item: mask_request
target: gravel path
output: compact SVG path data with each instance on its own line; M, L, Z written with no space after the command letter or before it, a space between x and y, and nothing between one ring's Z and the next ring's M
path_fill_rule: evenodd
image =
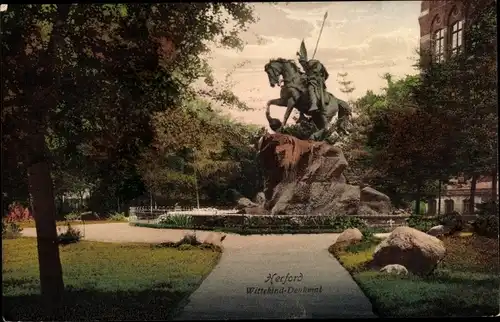
M177 320L242 319L335 318L377 317L372 313L371 304L348 273L327 250L339 234L254 235L246 236L228 234L223 242L224 252L218 265L189 298L178 316ZM188 230L156 229L130 226L126 223L113 223L109 224L94 224L83 227L75 226L85 231L85 240L111 242L140 242L155 243L180 240ZM24 236L36 236L35 228L27 228L22 231ZM197 234L202 240L209 232L198 231ZM267 280L270 275L274 283Z

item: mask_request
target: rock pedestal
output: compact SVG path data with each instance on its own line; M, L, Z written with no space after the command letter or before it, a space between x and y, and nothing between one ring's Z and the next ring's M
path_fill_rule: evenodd
M292 136L280 134L266 134L262 139L258 152L265 179L265 201L263 206L246 208L244 212L256 214L258 208L261 214L283 215L386 215L391 213L392 209L389 197L369 187L361 187L347 184L343 172L348 165L341 149L323 142L300 140Z

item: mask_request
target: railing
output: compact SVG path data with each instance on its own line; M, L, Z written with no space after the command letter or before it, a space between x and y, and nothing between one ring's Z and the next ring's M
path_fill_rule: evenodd
M205 208L173 207L159 207L155 208L145 207L130 207L130 216L135 219L130 221L148 221L146 222L154 221L161 216L176 216L180 215L195 216L218 216L237 213L237 209L229 209Z

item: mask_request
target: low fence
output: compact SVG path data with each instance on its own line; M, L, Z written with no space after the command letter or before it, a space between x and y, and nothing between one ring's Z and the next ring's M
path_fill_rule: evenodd
M237 213L237 209L227 209L205 208L179 207L159 207L155 208L145 207L130 207L129 211L130 216L134 217L136 221L144 221L149 222L154 221L161 216L176 216L183 215L197 217L202 216L217 216Z
M280 216L237 214L235 209L226 210L222 210L210 208L200 209L182 209L177 208L145 209L132 208L130 213L134 219L130 222L141 223L160 223L160 218L163 224L174 226L183 224L193 228L211 227L268 229L288 227L289 228L293 227L321 229L331 229L342 225L342 221L349 221L353 223L363 223L371 228L386 229L402 226L407 226L408 215L359 216L329 216L321 215L313 216L309 215L295 216Z

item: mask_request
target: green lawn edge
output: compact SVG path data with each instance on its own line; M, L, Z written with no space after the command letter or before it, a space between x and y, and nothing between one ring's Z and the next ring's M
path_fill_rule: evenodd
M199 278L193 278L191 281L190 276L186 275L186 283L189 279L189 282L185 292L180 289L173 289L165 293L166 297L174 293L184 294L177 298L173 297L171 302L166 305L163 311L167 308L167 312L161 320L165 319L170 320L174 319L182 310L187 302L187 299L200 287L203 282L219 264L222 256L222 250L216 248L208 249L201 245L186 248L186 250L205 252L209 252L213 254L213 256L202 256L204 257L210 258L210 260L206 262L202 275L198 274ZM137 251L145 252L149 249L153 250L158 248L171 249L165 253L169 254L168 258L175 256L174 252L184 252L183 247L176 247L166 246L165 244L147 243L114 243L94 241L81 241L78 243L64 246L60 246L62 250L68 251L72 247L85 246L85 252L93 251L94 247L107 247L101 245L108 245L112 248L133 247L140 249ZM10 244L10 256L14 257L16 249L12 247L15 245L21 245L26 242L34 248L33 252L36 253L36 237L20 237L13 239L3 240L3 250L5 254L5 243ZM81 293L103 292L102 291L94 290L91 286L89 289L78 287L74 288L74 283L67 283L66 292L70 293L74 292ZM28 295L18 295L14 293L10 295L4 293L2 303L10 300L10 305L15 304L15 298L18 297L21 299L27 296L34 297L38 297L39 295L35 293ZM9 268L3 262L3 283L9 280L16 281L16 276L12 276L8 277L8 274L12 274L12 266ZM38 275L35 271L30 273L24 273L25 277L30 278L38 279ZM99 279L115 278L114 274L107 276L105 272ZM29 260L23 265L30 265L37 261L37 258ZM123 289L117 290L118 293L123 292L131 292L126 287ZM165 277L165 282L175 282L167 277ZM73 263L69 262L67 263L63 263L63 266L68 265L73 265ZM2 310L2 315L9 314L9 313ZM152 284L151 289L158 287ZM29 305L33 305L33 303L24 303ZM137 292L132 289L132 293ZM122 318L124 313L126 311L122 312ZM69 277L66 275L65 280ZM190 265L198 265L194 263ZM31 311L35 313L39 311ZM15 261L14 263L10 265L15 265ZM20 304L15 307L19 307ZM23 288L23 286L18 287Z
M166 320L173 320L182 313L182 312L185 307L189 302L189 297L197 291L205 280L219 264L221 259L223 250L221 249L215 252L217 252L217 258L216 256L215 262L211 270L208 270L200 279L196 287L194 287L192 292L188 293L185 295L180 299L178 301L170 314L167 315Z
M478 289L467 289L471 294L482 298L500 301L500 261L496 266L496 271L478 272L458 271L448 264L438 269L435 275L426 280L411 274L406 277L392 276L388 275L384 278L378 271L369 269L370 261L361 261L355 257L365 257L368 253L372 254L376 246L381 240L376 242L372 237L358 244L349 246L332 244L328 249L329 253L344 267L361 290L370 301L372 305L372 311L378 318L453 317L459 317L466 316L470 317L494 315L498 305L490 300L479 304L477 298L468 303L469 297L450 293L450 298L455 298L463 303L452 306L459 312L454 315L452 310L446 310L447 304L453 304L448 297L446 300L434 299L437 303L432 315L427 316L405 315L404 302L397 303L404 309L394 310L394 305L388 305L383 301L383 297L374 291L373 286L385 283L394 284L385 291L390 292L395 283L401 278L401 288L414 287L420 282L419 286L429 285L436 288L436 293L440 294L438 285L449 287L450 291L458 288L456 278L460 274L466 284ZM458 234L455 238L460 237L465 238L474 236L467 234ZM358 253L351 250L345 251L349 249L362 248ZM354 266L357 262L365 264L358 267ZM470 308L465 315L463 307ZM363 245L371 243L371 247L367 247ZM446 315L442 312L451 313L451 315ZM423 302L427 298L422 298ZM405 311L413 311L409 309Z

